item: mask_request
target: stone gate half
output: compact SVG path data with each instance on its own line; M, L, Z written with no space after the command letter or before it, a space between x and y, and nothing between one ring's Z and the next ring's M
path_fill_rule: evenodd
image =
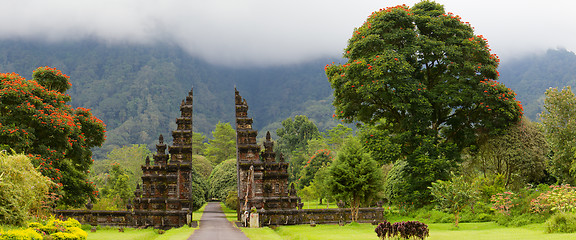
M285 162L281 154L277 157L273 149L274 144L271 140L270 133L267 131L263 152L255 140L259 132L252 128L253 119L248 117L248 106L246 100L242 98L235 88L236 123L237 139L237 166L238 188L237 188L239 203L237 215L240 221L241 214L254 208L259 210L264 209L268 210L277 209L296 209L300 203L300 199L297 195L293 185L288 186L288 162Z

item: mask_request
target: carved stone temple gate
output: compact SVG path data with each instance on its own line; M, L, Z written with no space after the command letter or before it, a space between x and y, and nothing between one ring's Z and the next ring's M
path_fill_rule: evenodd
M138 184L135 191L132 205L127 206L128 211L107 211L91 210L91 206L87 206L88 210L55 210L56 215L75 218L84 224L138 227L151 227L165 229L192 224L192 189L191 178L192 169L193 101L193 91L191 90L180 106L181 116L176 119L177 129L172 131L173 145L168 147L164 142L163 136L159 135L159 142L156 146L157 151L153 158L152 164L148 156L141 168L143 173L142 180L142 185Z
M237 214L239 221L242 214L250 211L253 209L264 209L268 210L277 209L296 209L300 203L300 199L297 195L293 185L289 188L288 183L288 162L285 162L281 154L277 157L273 149L274 144L271 140L270 133L267 131L265 143L263 143L264 151L260 151L260 146L255 142L259 131L252 129L252 118L249 118L247 113L248 107L246 100L242 98L237 90L235 90L236 120L237 144L237 162L238 192L239 205Z
M63 217L72 217L84 224L136 227L151 227L165 229L192 224L192 171L193 97L192 89L180 105L181 116L176 119L177 129L172 131L173 145L168 147L164 142L163 136L159 135L159 142L156 146L157 151L153 158L153 164L148 157L141 167L143 172L142 185L137 185L132 202L127 211L95 211L87 204L88 210L56 210L55 215ZM280 154L276 155L273 149L274 144L268 131L262 148L256 142L258 131L252 128L253 119L248 117L248 105L235 88L235 109L236 115L238 196L239 202L237 216L239 220L250 213L258 214L257 226L313 223L349 223L350 209L346 208L330 209L302 209L302 205L293 185L288 185L288 164ZM378 222L383 220L383 208L361 208L359 212L359 222Z

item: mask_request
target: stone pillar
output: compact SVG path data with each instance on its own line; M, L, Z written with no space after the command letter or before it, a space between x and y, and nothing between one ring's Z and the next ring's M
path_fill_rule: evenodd
M250 228L258 228L260 227L259 220L259 213L255 212L251 212L250 214L250 218L249 223Z

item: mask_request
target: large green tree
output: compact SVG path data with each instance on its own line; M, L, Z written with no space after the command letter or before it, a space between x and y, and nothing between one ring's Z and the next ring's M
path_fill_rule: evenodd
M331 165L330 170L330 188L331 194L337 200L345 200L351 207L351 217L352 221L358 220L358 213L360 206L369 204L377 199L382 190L383 175L377 163L372 158L368 152L362 146L357 139L350 139L343 147L343 149L338 153L337 158Z
M546 97L544 101L544 106L545 110L540 114L545 136L549 142L553 154L548 166L552 173L559 181L575 185L576 180L576 97L569 86L559 90L556 88L551 88L546 91Z
M204 134L195 132L193 134L192 145L193 143L193 150L194 154L197 154L202 155L206 146L204 145L204 141L206 138L206 136Z
M516 124L511 126L505 134L490 139L480 146L478 152L475 156L481 172L486 177L493 177L499 175L503 176L505 181L504 186L508 189L517 189L526 185L526 183L538 183L545 175L546 162L548 158L548 144L542 132L536 124L526 118Z
M278 151L288 156L294 151L299 150L306 150L307 145L309 140L320 137L320 133L317 127L313 122L309 120L307 116L303 115L298 115L293 118L295 119L289 118L285 119L282 123L282 128L277 129L276 132L279 138L278 141L277 151Z
M225 160L236 157L236 133L229 123L224 123L218 122L212 134L214 138L209 140L209 143L205 144L204 154L213 164L215 166Z
M333 89L335 98L333 103L336 108L336 116L345 122L361 122L367 124L375 124L385 118L385 127L394 138L394 142L401 144L401 157L405 158L409 165L406 169L414 184L410 192L418 192L430 197L427 187L435 180L448 178L450 170L459 159L459 151L478 142L479 137L502 132L510 125L518 121L522 115L522 106L515 98L515 92L494 80L498 78L497 68L499 61L496 55L492 54L485 38L475 34L470 24L461 21L461 17L445 12L443 5L423 0L411 8L407 6L391 7L372 13L361 27L355 29L344 54L347 63L326 65L325 71Z
M294 182L299 178L306 161L314 152L321 148L313 149L309 149L309 142L317 146L321 146L325 145L323 140L317 140L322 137L315 123L309 120L307 116L303 115L296 115L293 119L289 117L282 122L282 127L277 129L276 132L278 136L277 145L275 149L278 153L281 153L290 163L289 170L289 181Z
M48 177L59 186L59 190L62 194L61 203L78 206L83 204L88 197L94 198L96 192L93 183L88 181L88 171L92 163L91 152L92 147L101 146L105 139L105 126L103 122L92 115L91 110L80 107L75 109L67 103L72 99L64 92L72 86L67 76L57 69L46 67L41 67L33 71L33 80L27 80L16 74L0 74L0 149L12 149L17 152L28 154L32 159L34 166L38 168L42 174Z
M298 180L299 188L303 188L310 185L314 178L318 170L324 167L329 167L333 160L331 155L333 155L331 151L327 149L319 149L307 160L300 173L300 176Z

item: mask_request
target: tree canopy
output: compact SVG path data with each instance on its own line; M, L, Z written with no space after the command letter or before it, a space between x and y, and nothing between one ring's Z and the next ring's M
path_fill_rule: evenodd
M293 151L298 150L305 150L309 140L313 139L320 136L320 133L317 127L313 122L309 120L307 116L301 115L296 115L293 119L289 117L282 122L282 128L277 129L276 133L279 136L277 150L286 155L290 155Z
M34 71L32 80L27 80L16 74L0 74L0 149L12 149L19 153L24 153L31 157L34 166L38 168L42 174L48 177L59 186L63 195L61 199L62 203L70 205L81 205L89 197L93 198L96 192L93 184L88 181L88 171L91 164L92 147L101 146L105 139L105 124L99 119L93 116L90 109L80 107L75 109L66 104L72 99L65 92L70 86L69 77L56 69L48 67L40 67Z
M545 110L540 114L545 136L549 142L553 154L549 166L553 175L561 182L572 184L576 184L576 122L574 118L576 115L576 96L569 86L559 90L556 88L551 88L546 91L546 97L544 101L544 106Z
M480 146L476 155L480 169L484 177L493 177L497 175L502 175L505 180L504 187L511 189L518 189L525 186L526 183L537 183L544 177L548 151L548 144L543 134L538 128L536 124L525 118L516 124L511 126L505 134L490 139Z
M228 159L236 157L236 135L235 130L231 127L230 123L224 123L218 122L212 134L214 138L209 141L204 150L205 155L213 164L215 166L224 161Z
M384 117L397 134L407 131L420 135L441 135L445 140L465 145L472 143L478 132L492 132L503 129L512 123L517 122L522 114L520 103L515 100L515 92L492 79L498 79L498 56L492 54L485 38L480 35L475 35L470 24L462 22L460 17L444 11L443 6L434 2L423 1L410 8L406 6L393 7L374 12L361 27L356 28L343 56L349 60L344 64L334 64L326 66L326 73L334 91L335 98L336 116L346 122L360 121L366 123L375 123ZM404 148L405 152L415 149L417 145L413 145Z
M475 35L472 27L458 16L451 13L446 13L443 6L434 2L422 1L411 8L405 5L387 8L372 13L362 26L354 30L344 54L347 62L343 64L330 64L324 69L333 89L335 98L333 104L336 108L335 116L345 122L359 122L367 124L380 124L386 119L382 126L393 137L392 142L400 144L400 157L407 157L409 175L413 177L415 188L409 192L426 191L431 182L440 179L447 179L449 171L459 159L461 150L478 142L481 136L502 133L510 125L517 122L522 117L522 106L515 98L515 93L497 81L499 58L491 53L487 41L482 35Z
M230 191L235 191L237 188L236 160L236 159L229 159L224 161L215 167L209 177L209 187L208 198L217 198L221 200L225 200Z

